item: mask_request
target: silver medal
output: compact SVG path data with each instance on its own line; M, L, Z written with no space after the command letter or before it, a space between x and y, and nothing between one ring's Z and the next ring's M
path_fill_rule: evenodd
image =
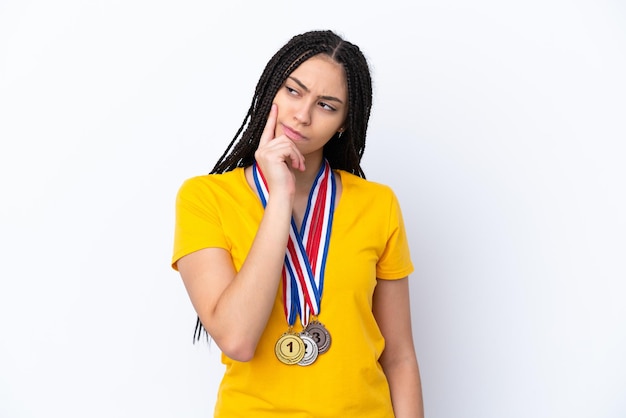
M312 337L306 332L303 332L299 335L305 346L305 353L303 357L297 364L301 366L307 366L313 363L317 359L318 355L318 347L316 343Z

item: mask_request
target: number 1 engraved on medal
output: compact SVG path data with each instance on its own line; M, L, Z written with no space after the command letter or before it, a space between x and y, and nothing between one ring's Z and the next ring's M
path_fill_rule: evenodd
M288 332L282 335L278 340L275 346L275 353L278 360L285 364L290 365L298 363L305 355L305 344L298 334Z

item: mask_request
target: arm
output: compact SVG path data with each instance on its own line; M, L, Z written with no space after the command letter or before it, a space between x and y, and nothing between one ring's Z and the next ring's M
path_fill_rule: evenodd
M239 272L236 272L229 253L221 248L208 248L197 251L182 258L176 263L191 301L204 327L223 352L229 357L239 361L247 361L251 359L270 315L280 281L288 234L290 214L284 208L289 205L278 205L275 211L270 201L248 255Z
M418 364L416 358L412 334L408 285L408 278L398 280L378 280L373 299L373 312L386 342L384 351L381 356L380 361L389 383L394 413L397 418L424 418L422 391Z
M219 248L206 248L187 255L177 261L177 266L193 305L204 327L223 352L232 359L246 362L252 358L271 312L279 285L288 237L295 191L295 178L292 169L304 170L304 158L289 139L283 136L274 139L277 109L273 106L255 156L267 180L271 193L251 249L239 271L235 271L230 255L226 250Z

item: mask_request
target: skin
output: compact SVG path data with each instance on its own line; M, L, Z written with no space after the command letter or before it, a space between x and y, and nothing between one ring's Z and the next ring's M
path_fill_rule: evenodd
M335 133L343 130L348 108L347 101L347 87L343 68L327 56L320 55L303 62L289 77L276 95L255 156L268 184L270 195L265 211L249 253L239 272L236 272L228 251L218 248L206 248L182 257L177 265L192 303L206 329L225 355L235 360L248 361L253 358L256 347L268 321L279 285L292 214L299 226L302 220L311 186L323 159L323 147ZM380 361L389 382L394 410L397 418L423 417L421 387L411 328L408 280L404 278L396 281L378 280L373 300L373 312L386 341L386 347ZM254 190L251 167L247 167L245 171L248 182ZM341 194L340 178L337 174L337 200Z

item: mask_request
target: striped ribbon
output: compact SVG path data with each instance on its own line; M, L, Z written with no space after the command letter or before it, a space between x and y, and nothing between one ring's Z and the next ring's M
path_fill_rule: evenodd
M329 162L324 160L311 188L301 228L299 233L292 216L282 275L283 289L283 300L285 316L289 326L293 326L298 314L304 328L308 324L311 314L317 316L320 312L321 297L324 283L324 274L330 238L335 203L336 185ZM266 207L269 194L266 181L256 162L253 166L253 175L256 187L264 207Z

